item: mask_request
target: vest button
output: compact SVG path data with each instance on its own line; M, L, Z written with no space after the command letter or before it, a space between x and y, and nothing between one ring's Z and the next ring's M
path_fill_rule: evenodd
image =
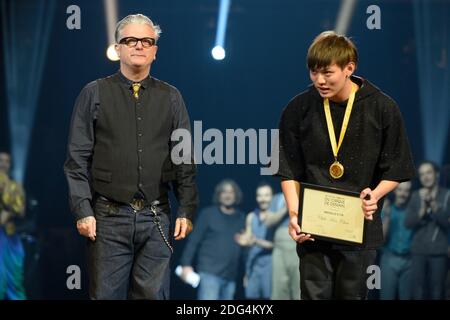
M142 133L138 133L138 136L141 137L142 137L143 134Z
M143 119L140 117L137 118L139 121Z
M140 187L143 187L143 184L141 183L140 182L138 186Z
M144 168L141 166L139 166L139 170L142 170Z
M138 152L141 153L142 153L143 149L139 149Z

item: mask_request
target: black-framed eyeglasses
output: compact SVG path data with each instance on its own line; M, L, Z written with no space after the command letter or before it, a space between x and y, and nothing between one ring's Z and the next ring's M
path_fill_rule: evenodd
M135 47L139 41L140 41L143 47L145 48L149 48L156 44L156 40L154 38L148 37L141 38L131 37L124 37L126 38L122 38L119 42L119 44L124 44L128 47Z

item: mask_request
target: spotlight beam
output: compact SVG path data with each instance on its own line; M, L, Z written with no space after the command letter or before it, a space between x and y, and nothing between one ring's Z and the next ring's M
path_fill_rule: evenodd
M6 100L9 116L12 158L13 162L12 176L15 180L23 182L25 176L30 142L34 124L35 112L37 108L43 73L56 4L54 0L44 1L35 9L21 2L1 2L2 39L4 48L4 58L6 90ZM19 37L23 34L28 34L31 41L24 41Z
M341 0L341 4L337 18L335 29L336 33L345 35L346 34L351 22L352 17L356 4L356 0Z
M115 27L118 21L118 16L117 9L118 7L117 0L105 0L103 1L104 7L104 11L106 19L105 18L106 23L106 27L108 39L108 43L109 45L115 43L114 33L115 31Z
M108 40L108 46L106 52L108 59L115 61L119 60L119 59L114 49L115 39L115 27L118 21L118 5L117 0L103 0L105 19L106 25L106 29Z
M218 23L216 33L215 45L212 50L212 54L213 58L217 60L221 60L225 58L225 40L227 23L228 19L229 9L231 4L231 0L220 0L219 12L218 17Z

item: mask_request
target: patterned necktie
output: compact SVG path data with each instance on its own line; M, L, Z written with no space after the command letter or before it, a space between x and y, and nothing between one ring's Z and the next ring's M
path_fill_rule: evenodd
M133 83L132 86L133 90L133 94L136 99L140 98L139 97L139 91L141 84L139 83Z

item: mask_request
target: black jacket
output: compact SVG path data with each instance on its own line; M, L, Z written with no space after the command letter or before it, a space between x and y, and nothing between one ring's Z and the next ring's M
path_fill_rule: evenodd
M356 93L354 104L346 134L338 155L338 159L343 165L345 169L344 176L336 181L329 175L329 167L334 162L334 158L329 138L322 98L317 90L312 86L292 99L283 111L279 126L280 143L279 152L279 168L277 175L286 180L291 180L347 190L359 193L368 186L373 190L382 180L405 181L414 177L415 171L406 132L399 108L393 100L368 81L352 75L351 79L361 87ZM378 202L378 208L373 221L365 220L364 241L362 248L376 248L383 243L382 227L380 213L383 201ZM340 132L347 101L339 104L330 102L333 122L336 135Z

